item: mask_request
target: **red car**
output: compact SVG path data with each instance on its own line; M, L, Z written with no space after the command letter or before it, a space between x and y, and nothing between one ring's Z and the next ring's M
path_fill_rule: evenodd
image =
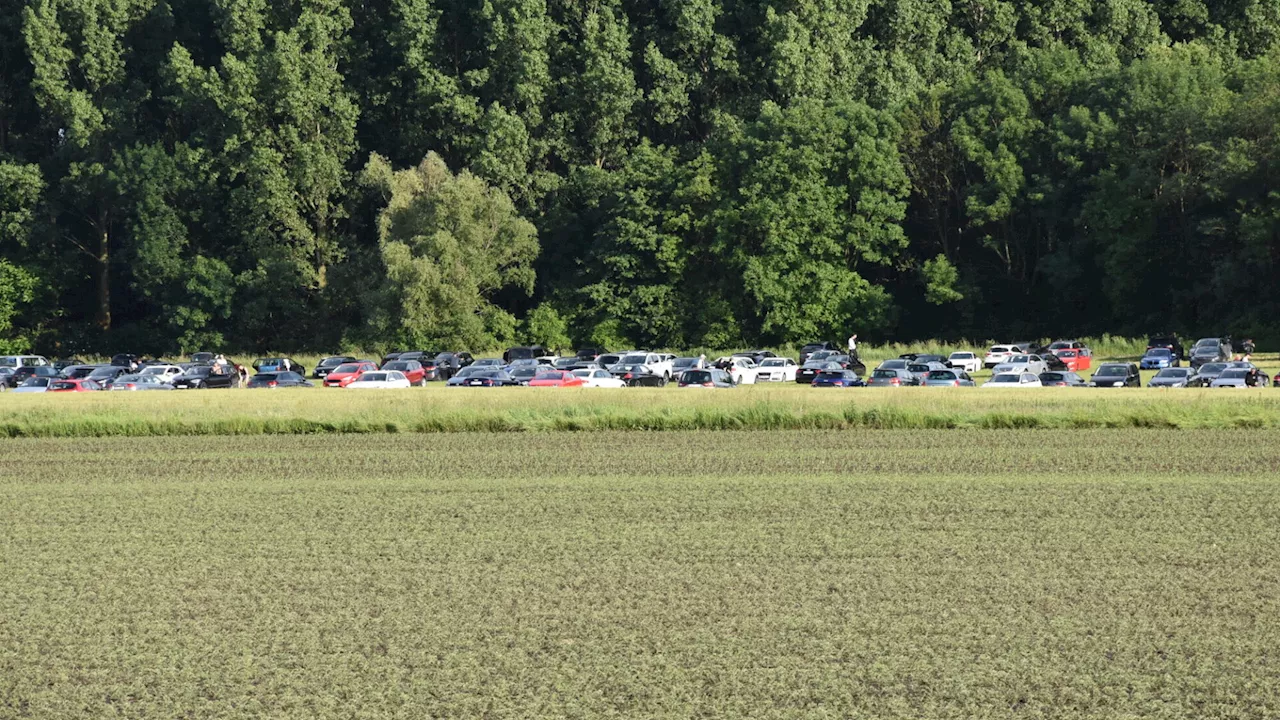
M359 361L351 363L345 363L337 367L324 378L324 387L345 387L355 380L362 373L368 371L374 371L379 369L377 364L371 361Z
M585 384L585 380L569 372L550 370L537 374L529 383L529 387L583 387Z
M98 391L103 390L103 387L95 381L85 378L79 379L60 379L50 383L47 392L81 392Z
M413 386L426 386L429 374L434 378L435 368L434 363L430 370L418 361L395 360L387 363L380 368L382 370L402 372Z
M1064 349L1056 352L1056 354L1063 362L1071 372L1077 372L1091 368L1091 355L1087 349Z

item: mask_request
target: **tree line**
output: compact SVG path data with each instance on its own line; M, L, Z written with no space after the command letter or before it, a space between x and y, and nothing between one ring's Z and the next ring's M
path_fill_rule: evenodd
M1280 7L1265 0L47 0L0 1L0 350L167 352L223 347L292 351L396 345L483 348L514 342L650 347L778 345L859 334L886 339L1227 332L1280 342L1280 304L1272 290L1280 257L1280 190L1276 190L1280 80Z

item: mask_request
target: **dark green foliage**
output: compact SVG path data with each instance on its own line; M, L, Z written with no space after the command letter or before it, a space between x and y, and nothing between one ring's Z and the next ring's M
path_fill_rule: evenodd
M1229 332L1279 342L1280 203L1274 198L1280 149L1280 10L1262 0L951 0L681 0L489 0L320 0L304 3L186 0L0 0L0 344L55 353L129 349L159 353L214 346L322 351L349 340L400 342L383 301L393 286L376 222L388 199L357 180L373 153L404 169L431 155L504 197L537 230L533 279L486 290L485 306L416 337L515 343L534 307L556 312L572 341L641 346L738 346L838 339L855 329L875 338L1034 336L1175 331L1194 336Z

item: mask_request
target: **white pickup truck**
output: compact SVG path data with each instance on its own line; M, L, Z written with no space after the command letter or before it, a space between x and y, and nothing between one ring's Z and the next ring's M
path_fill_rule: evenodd
M633 352L623 356L617 364L624 365L643 365L647 367L656 375L662 376L669 381L673 375L673 369L672 360L674 356L649 352Z
M993 345L983 360L984 367L991 368L1009 362L1014 355L1026 353L1026 349L1019 344Z

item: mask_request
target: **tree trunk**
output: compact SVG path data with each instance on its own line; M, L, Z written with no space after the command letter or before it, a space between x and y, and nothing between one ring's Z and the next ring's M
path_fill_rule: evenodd
M102 331L109 331L111 326L109 254L109 238L108 213L104 210L99 213L97 228L99 239L98 252L96 258L96 298L97 304L96 323Z

